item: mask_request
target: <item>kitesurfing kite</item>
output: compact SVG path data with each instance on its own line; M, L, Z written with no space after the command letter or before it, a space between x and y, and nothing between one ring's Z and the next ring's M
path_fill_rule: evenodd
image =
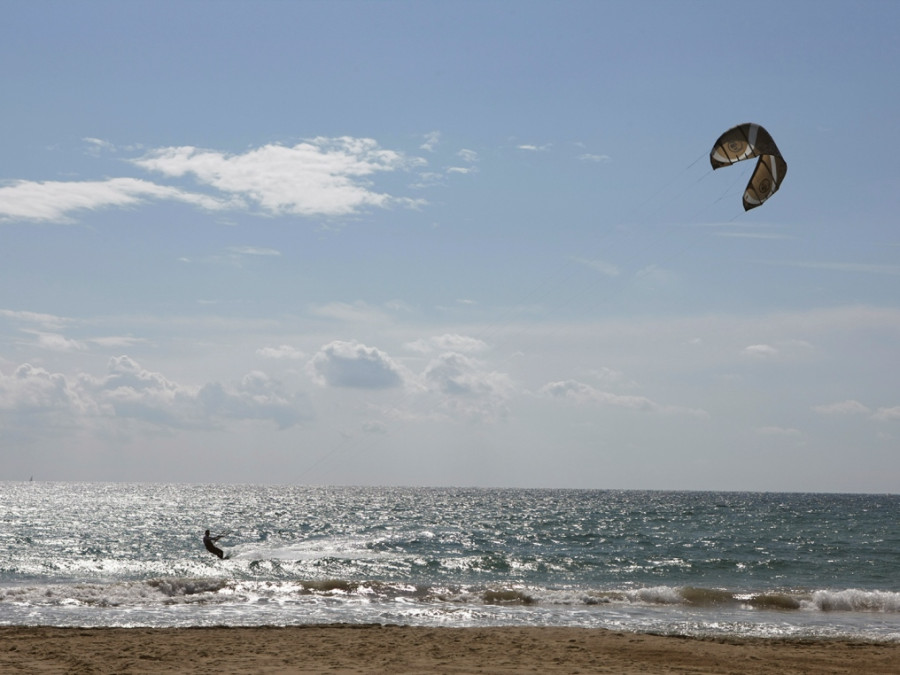
M713 169L729 166L737 162L755 157L759 158L756 166L744 193L743 204L745 211L758 207L778 190L786 174L787 165L770 134L760 124L746 123L734 127L723 133L715 143L710 153L710 159Z

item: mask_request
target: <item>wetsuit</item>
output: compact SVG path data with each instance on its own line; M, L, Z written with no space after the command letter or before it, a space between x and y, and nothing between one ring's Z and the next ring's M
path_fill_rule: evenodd
M222 559L224 555L223 551L214 544L221 536L211 537L209 530L206 530L203 539L204 547L210 552Z

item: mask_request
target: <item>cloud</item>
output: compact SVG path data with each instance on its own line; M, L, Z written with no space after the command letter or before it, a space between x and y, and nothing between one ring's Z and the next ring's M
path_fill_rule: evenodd
M749 345L743 349L742 354L751 358L770 358L778 355L778 350L774 347L765 344Z
M344 137L338 138L320 138L289 146L269 144L238 155L188 146L160 148L132 162L139 167L171 177L193 176L200 184L214 188L230 196L257 206L262 212L272 215L335 216L349 215L369 207L383 208L399 204L413 205L412 201L373 191L367 179L375 173L401 170L421 162L396 151L383 149L372 139Z
M228 251L234 254L244 256L258 256L260 257L281 256L280 251L274 249L248 246L233 246L228 248Z
M426 386L433 394L442 396L436 406L453 415L480 422L493 422L507 415L507 402L514 392L514 385L508 375L487 369L484 363L469 356L455 352L446 352L433 359L426 368L423 375Z
M847 401L823 405L813 406L812 410L817 413L830 416L839 415L850 415L859 414L866 415L871 412L866 406L854 400L845 400Z
M441 135L440 131L434 131L425 135L425 141L419 147L423 150L430 152L433 152L440 141Z
M265 347L257 350L256 354L265 358L277 359L300 360L306 356L303 352L289 345L281 345L278 347Z
M811 409L820 414L835 416L852 415L867 415L869 419L882 422L900 420L900 406L890 407L881 407L873 412L866 406L854 400L848 400L842 402L824 405L815 406Z
M15 321L26 323L38 324L46 328L52 329L59 328L69 322L69 319L54 315L24 311L0 310L0 317Z
M512 388L507 375L497 372L484 370L481 362L466 355L455 352L447 352L434 359L428 366L424 373L425 380L433 387L446 394L472 396L470 395L499 394L503 396Z
M49 333L33 331L27 331L36 335L38 339L38 346L41 348L59 352L66 352L81 351L87 348L85 344L76 340L69 339L62 335L57 333Z
M873 264L865 263L841 262L816 262L794 261L784 261L780 262L769 262L768 264L793 267L850 273L859 273L880 275L887 276L895 276L900 275L900 265Z
M12 375L6 376L0 371L0 412L6 417L9 413L50 414L62 412L83 412L91 407L74 385L62 374L49 372L45 369L27 363L19 366Z
M708 417L708 413L702 410L668 405L661 405L644 396L615 394L597 389L591 385L571 379L549 383L540 390L540 394L553 398L568 399L580 404L592 403L607 406L623 408L642 412L684 414L699 417Z
M619 268L613 264L600 260L584 259L586 258L575 257L572 261L586 266L606 276L614 277L620 274Z
M14 415L28 414L54 418L58 424L89 426L98 420L125 419L139 420L163 428L209 428L230 420L273 420L281 429L291 426L310 415L303 397L286 393L280 383L259 372L250 373L237 383L209 383L199 386L184 385L171 380L160 373L147 370L128 356L110 358L106 375L99 377L84 373L71 377L27 364L20 365L11 377L0 374L0 411L9 426L17 424Z
M129 347L148 342L143 338L137 338L130 336L108 336L87 339L86 341L104 348L118 348Z
M487 349L487 344L480 339L457 334L445 334L438 336L434 336L430 338L418 340L404 345L407 349L421 353L428 353L434 351L451 351L467 353L478 352Z
M376 348L355 342L334 341L321 348L308 364L309 370L315 381L324 386L370 389L386 389L401 386L404 382L404 372L387 354Z
M0 221L23 220L71 223L74 213L112 207L122 208L135 207L150 200L163 200L187 203L207 210L254 209L265 215L340 216L352 215L367 208L418 207L423 201L392 195L374 190L371 181L375 174L403 170L422 165L424 160L382 148L372 139L347 137L333 138L320 137L291 146L269 144L237 154L186 146L158 148L130 161L132 165L171 179L192 177L202 188L216 190L217 194L167 185L132 177L115 177L103 180L77 181L15 181L0 188ZM113 148L112 144L95 138L86 138L92 153Z
M72 212L83 210L95 210L107 207L126 207L135 206L151 199L181 201L211 210L222 209L227 205L222 201L205 195L197 194L135 178L114 178L110 180L73 182L50 181L46 182L18 181L0 188L0 220L28 220L70 223Z
M227 385L219 383L208 384L201 388L198 394L198 399L201 403L205 414L225 419L262 420L270 420L276 423L281 430L294 426L308 415L301 405L298 397L287 394L283 389L281 383L258 371L254 371L244 376L239 383Z
M600 163L607 163L612 161L611 156L604 154L599 154L586 153L579 155L578 159L589 162Z
M536 152L544 152L549 151L552 146L551 144L545 144L540 146L532 144L521 144L517 146L517 149L525 151Z
M885 408L880 408L873 414L872 418L879 421L900 421L900 405L895 407Z

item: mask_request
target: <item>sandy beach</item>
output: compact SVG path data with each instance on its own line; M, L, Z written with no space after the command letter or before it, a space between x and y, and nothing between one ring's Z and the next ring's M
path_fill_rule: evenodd
M677 638L572 628L430 628L387 626L316 625L284 628L252 628L96 629L29 627L0 627L0 671L7 673L152 673L175 672L210 673L519 673L667 673L764 674L895 673L900 662L900 645L826 640L746 640Z

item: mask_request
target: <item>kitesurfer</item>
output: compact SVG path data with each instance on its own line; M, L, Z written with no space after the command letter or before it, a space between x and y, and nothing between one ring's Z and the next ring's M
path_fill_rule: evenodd
M222 535L212 537L209 530L207 528L203 538L203 542L206 549L221 559L225 558L222 550L214 544L220 539Z

